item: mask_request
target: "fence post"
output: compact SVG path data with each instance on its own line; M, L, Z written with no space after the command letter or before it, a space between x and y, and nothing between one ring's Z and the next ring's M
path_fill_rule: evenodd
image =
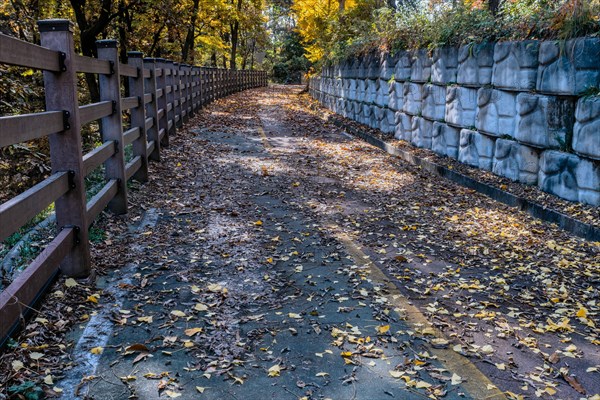
M161 147L169 147L168 125L167 120L167 108L166 79L165 70L166 60L162 58L155 58L155 68L161 71L156 76L156 89L161 91L161 95L159 98L157 92L157 113L158 119L157 123L158 127L158 137L161 143Z
M185 117L184 122L186 122L191 118L192 114L192 108L191 85L191 67L187 64L183 64L182 67L184 75L184 80L185 82L184 86L185 106L186 113Z
M56 200L55 205L56 219L58 228L73 227L75 231L76 240L70 252L61 263L61 270L69 276L82 277L89 275L90 269L90 256L88 234L88 222L86 204L86 196L83 172L82 145L77 90L77 77L73 61L74 56L73 25L69 20L38 20L42 46L60 52L64 67L62 73L56 73L47 71L43 71L45 93L46 111L63 111L65 118L65 128L62 132L49 135L50 154L53 172L70 171L71 188L67 193Z
M167 106L167 119L168 135L172 135L176 133L175 113L174 94L174 85L175 79L173 65L173 61L167 59L165 67L165 71L169 72L166 79L166 83L169 88L169 91L166 98Z
M181 77L180 72L179 63L175 62L173 64L174 67L172 72L174 77L174 101L175 113L174 120L175 118L176 127L181 127L183 123L182 118L181 90Z
M151 100L147 105L147 118L153 119L151 126L147 127L148 141L152 144L153 142L154 147L152 151L148 156L152 161L160 161L160 147L158 117L158 105L156 95L156 90L157 88L156 83L155 62L154 58L144 58L143 61L144 67L149 70L150 75L147 79L145 86L146 93L151 94Z
M123 141L119 65L117 45L117 40L98 40L96 43L98 59L110 61L111 65L111 74L99 74L100 101L112 101L113 106L113 110L112 114L101 119L101 136L103 142L113 141L116 147L116 152L104 162L105 170L105 178L108 180L113 179L117 179L117 193L109 202L108 207L114 214L123 214L127 213L127 179L125 171L124 150Z
M195 108L194 106L195 110L196 111L200 109L201 102L200 98L201 92L200 68L200 67L194 66L193 68L194 80L193 78L194 84L194 90L195 104L194 102Z
M129 77L129 87L130 95L137 97L139 102L138 107L131 109L131 127L139 127L139 136L132 144L134 157L139 155L142 161L142 165L136 172L133 177L140 182L146 182L148 179L147 135L145 124L146 116L144 100L144 83L143 70L144 68L142 59L143 55L141 52L127 52L128 64L137 68L138 74L136 78Z

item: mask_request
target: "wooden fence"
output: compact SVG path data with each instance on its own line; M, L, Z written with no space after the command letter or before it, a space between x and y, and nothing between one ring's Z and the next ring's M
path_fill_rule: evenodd
M170 136L193 116L194 112L207 103L235 92L268 85L265 71L233 70L191 66L157 58L144 58L140 52L129 52L127 65L119 62L117 44L114 40L97 41L98 59L75 54L72 24L69 20L44 20L38 22L41 38L41 47L0 34L0 63L43 70L46 111L32 114L0 117L0 147L49 136L52 175L32 188L0 205L0 241L4 240L54 202L58 233L35 260L0 294L0 343L16 328L21 319L60 270L69 276L84 277L90 273L89 225L106 206L116 214L127 213L127 181L133 179L144 183L148 178L148 160L160 161L162 146L168 146ZM100 102L80 106L78 102L77 73L98 74ZM102 144L87 154L82 154L81 126L100 119ZM106 185L87 202L84 178L103 163ZM128 80L129 95L122 97L121 77ZM128 109L130 114L130 127L124 131L123 113ZM133 155L127 163L123 150L131 143Z

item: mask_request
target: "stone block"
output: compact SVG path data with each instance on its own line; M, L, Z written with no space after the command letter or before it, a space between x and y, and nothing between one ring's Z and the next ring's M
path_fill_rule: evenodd
M447 156L456 159L458 156L460 133L460 129L453 127L441 122L433 122L432 131L432 150L438 154L443 156Z
M508 135L514 137L516 122L516 93L487 88L480 88L477 93L477 98L478 106L475 125L477 129L486 133L496 136Z
M375 103L378 88L379 84L378 80L370 79L366 81L367 85L366 86L366 95L364 101L368 103Z
M389 53L384 56L381 65L380 74L379 78L388 81L391 79L394 74L396 63L398 58L397 54L393 56Z
M403 110L406 114L417 115L421 112L422 100L422 85L417 83L405 82L403 85L403 100L404 98Z
M353 79L357 79L359 74L358 71L359 71L360 63L360 59L358 58L353 58L351 61L351 65L350 69L349 78Z
M494 139L476 131L465 129L460 130L460 138L458 160L463 163L483 169L491 171L493 162L494 148Z
M511 90L530 90L535 89L537 77L539 46L539 42L534 40L526 40L528 41L510 42L497 42L494 49L494 61L492 82L495 87Z
M381 79L379 79L377 92L376 96L375 103L376 104L381 107L387 107L387 106L389 102L389 97L390 85L387 80Z
M411 134L411 142L414 146L422 148L426 148L430 149L432 144L432 138L433 122L421 117L412 117Z
M455 47L444 47L442 48L437 48L433 51L431 71L431 82L441 84L456 83L457 78L458 56L458 49Z
M492 80L492 72L494 60L494 43L485 43L481 44L466 45L459 48L458 55L457 84L468 86L482 86L491 84Z
M573 134L572 146L574 151L581 155L595 159L600 160L600 96L579 99L577 103L575 116L576 118Z
M552 150L543 151L540 161L540 169L538 179L538 185L540 189L571 201L577 201L595 206L600 206L600 163L582 158L575 155Z
M367 82L363 79L359 79L355 82L357 82L357 90L356 94L357 98L358 101L365 102L366 96L367 86Z
M531 185L535 185L538 179L539 163L539 155L536 149L523 145L511 140L497 139L495 145L494 158L492 172L498 175L506 177L512 180L521 182Z
M379 56L373 55L367 56L367 58L369 60L368 64L368 68L366 78L371 79L379 79L381 65L380 64L380 60Z
M398 59L395 66L394 73L394 77L396 81L402 82L406 81L410 79L411 71L411 57L410 53L406 51L403 51L398 54Z
M517 97L517 116L515 138L519 141L523 143L542 148L556 148L565 147L569 136L572 130L574 118L574 102L570 99L563 99L551 96L546 96L527 93L520 93Z
M446 97L446 86L441 86L429 84L425 84L422 89L422 116L431 120L443 121L445 117Z
M368 66L365 58L361 57L358 63L357 74L357 78L362 80L366 79Z
M391 110L397 111L402 110L404 104L403 89L403 83L394 81L390 87L390 91L388 104L388 108L393 109Z
M410 80L414 82L421 82L423 83L429 81L431 75L431 71L432 59L426 49L420 49L411 52L411 69Z
M384 133L389 134L393 134L395 130L395 112L392 110L386 108L384 112L384 115L380 123L379 129Z
M348 79L348 83L347 96L348 99L353 101L357 99L357 81L354 79Z
M477 107L477 89L457 86L449 86L446 91L446 98L445 121L450 124L455 126L467 128L474 127Z
M396 112L395 116L396 122L395 134L395 138L403 140L410 142L412 138L412 119L413 117L409 115L402 112Z
M600 87L600 38L589 38L570 39L566 42L552 41L545 41L540 44L536 89L541 92L553 94L572 95L581 94L591 87Z

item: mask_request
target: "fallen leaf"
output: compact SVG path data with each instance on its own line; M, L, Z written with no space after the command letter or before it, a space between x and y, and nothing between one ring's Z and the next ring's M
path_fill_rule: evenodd
M176 398L181 396L182 394L178 392L167 390L166 389L165 394L171 398Z
M198 392L200 393L204 393L204 392L207 388L208 387L203 387L197 386L195 387Z
M454 372L451 378L451 385L458 385L462 383L462 377L458 375L455 373Z
M295 313L289 313L288 316L290 318L296 319L300 319L303 317L299 314Z
M37 352L33 352L29 354L29 357L33 360L38 360L42 358L43 358L44 354L42 353Z
M65 286L69 288L77 286L79 284L73 278L69 278L65 280Z
M103 353L104 350L103 347L95 347L90 350L90 353L98 355Z
M379 326L376 328L379 335L380 334L384 334L388 332L390 328L390 325L385 325L383 326Z
M179 310L174 310L169 313L177 317L186 317L186 314L183 312Z
M14 361L12 361L11 365L13 370L15 371L19 371L20 369L24 368L24 365L22 361L16 360Z
M281 369L279 365L274 365L268 369L268 376L271 377L276 377L280 376Z
M329 373L325 372L320 372L315 375L318 377L324 377L329 376Z
M125 348L125 352L149 352L150 350L143 344L139 343L135 343Z
M194 327L196 328L190 328L185 330L184 332L186 335L191 337L203 331L203 328L199 327Z

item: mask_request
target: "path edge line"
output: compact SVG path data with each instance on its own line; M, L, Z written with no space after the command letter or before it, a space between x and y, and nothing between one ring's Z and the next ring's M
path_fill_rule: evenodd
M409 152L396 147L378 138L350 126L337 118L333 118L333 124L345 129L351 134L380 149L409 163L420 167L433 174L447 179L462 186L476 191L494 200L525 212L532 217L548 223L554 223L563 230L586 240L594 242L600 242L600 227L582 222L555 210L549 209L535 202L508 192L457 172L440 165L417 156Z
M390 294L389 304L398 309L403 309L405 313L395 312L414 329L420 326L432 328L435 333L435 337L447 339L440 329L433 326L421 311L406 298L388 276L373 262L367 256L354 241L335 224L329 223L327 227L337 240L341 242L356 263L369 269L369 275L376 281L385 284ZM474 399L489 400L496 400L507 399L506 395L484 374L466 357L448 348L435 349L426 341L427 348L447 369L454 372L461 371L465 380L460 384Z

